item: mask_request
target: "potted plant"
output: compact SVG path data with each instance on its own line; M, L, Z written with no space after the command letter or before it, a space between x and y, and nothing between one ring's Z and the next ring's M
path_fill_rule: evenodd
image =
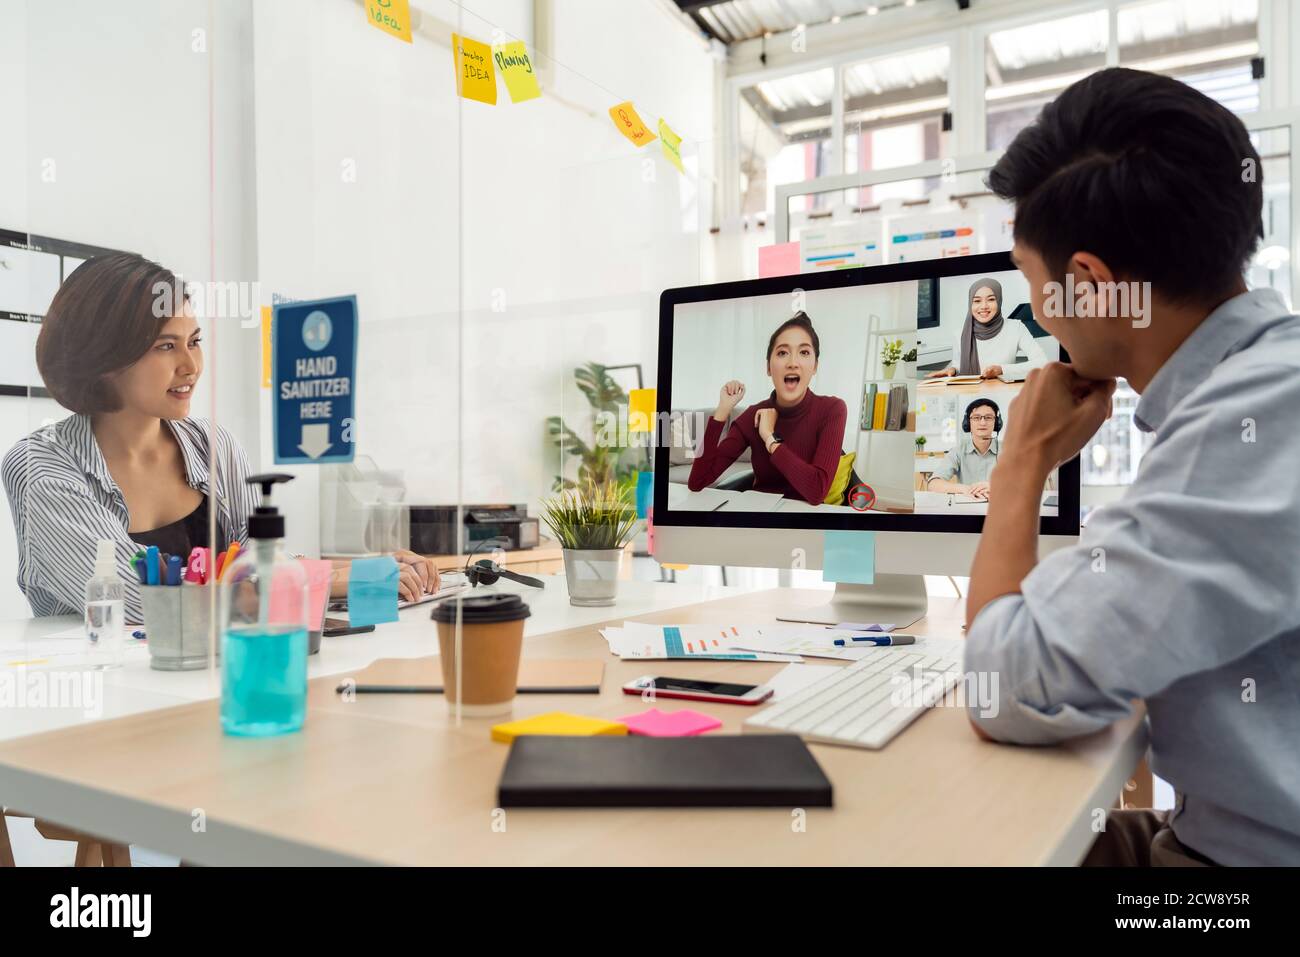
M917 348L913 347L901 357L904 364L904 373L905 377L911 379L916 378L918 355Z
M559 495L543 502L541 517L563 549L566 579L571 604L578 606L608 606L614 604L626 545L636 531L637 517L630 490L625 484L585 481L575 488L563 490Z
M883 378L888 379L893 379L896 366L903 353L903 343L901 339L886 340L882 345L880 355L883 367Z
M918 435L915 439L916 454L919 456L924 454L927 441L926 437L922 435Z

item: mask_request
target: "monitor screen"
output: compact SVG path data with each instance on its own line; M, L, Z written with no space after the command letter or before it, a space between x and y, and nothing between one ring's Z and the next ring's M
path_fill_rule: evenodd
M988 507L989 481L1017 395L1029 370L1062 357L1058 343L1031 322L1029 285L1005 253L667 291L662 304L655 523L978 531ZM1075 462L1053 472L1042 491L1039 508L1045 533L1077 534L1079 465Z

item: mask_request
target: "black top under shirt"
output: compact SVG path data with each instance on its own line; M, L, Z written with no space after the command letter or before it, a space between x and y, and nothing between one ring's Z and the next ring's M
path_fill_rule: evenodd
M172 523L149 531L139 532L127 532L131 539L142 546L157 546L164 554L181 556L183 562L187 561L192 549L198 547L209 547L208 534L208 498L205 494L195 509L187 516Z

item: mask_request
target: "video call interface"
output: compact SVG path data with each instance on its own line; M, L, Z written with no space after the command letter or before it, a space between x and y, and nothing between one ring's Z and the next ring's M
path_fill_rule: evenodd
M668 506L676 510L760 512L862 512L935 515L985 514L992 493L989 482L1011 414L1011 404L1029 370L1059 358L1059 345L1033 320L1028 284L1019 271L998 272L676 305L673 319L672 396ZM1058 473L1052 473L1042 492L1041 515L1058 515Z

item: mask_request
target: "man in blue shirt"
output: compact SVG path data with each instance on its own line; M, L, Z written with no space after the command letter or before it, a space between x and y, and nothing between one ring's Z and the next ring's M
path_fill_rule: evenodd
M1130 712L1137 699L1146 705L1153 771L1174 786L1177 797L1173 812L1113 811L1085 863L1176 864L1300 864L1300 341L1300 321L1273 289L1248 290L1242 274L1261 234L1261 162L1242 123L1225 108L1175 79L1111 68L1072 85L1018 136L988 177L992 190L1016 204L1014 258L1030 284L1034 313L1072 358L1031 373L1012 408L995 470L985 530L972 568L968 608L967 669L1000 674L996 714L969 713L977 734L1006 743L1043 744L1096 731ZM1156 437L1125 497L1095 513L1077 545L1036 561L1039 495L1052 468L1076 455L1107 417L1119 376L1141 394L1136 423Z

